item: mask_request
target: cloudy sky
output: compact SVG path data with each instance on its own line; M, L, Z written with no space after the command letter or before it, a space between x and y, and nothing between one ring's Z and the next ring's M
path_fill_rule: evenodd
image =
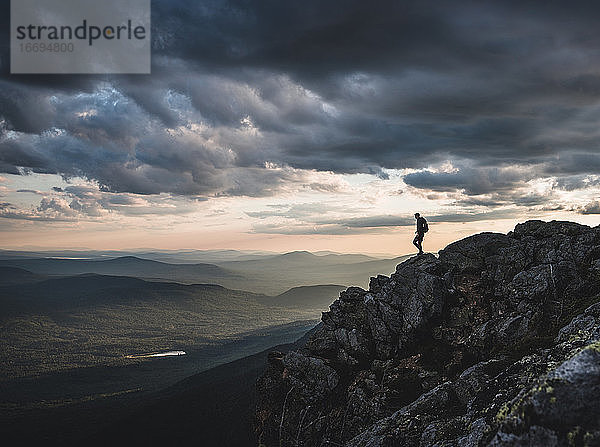
M231 248L285 251L299 249L402 254L412 252L413 212L420 211L432 225L424 246L432 252L454 240L479 231L509 231L517 222L532 218L567 219L597 226L600 215L600 10L593 2L369 1L296 1L152 0L152 75L9 75L8 1L1 0L0 26L0 247L107 248Z

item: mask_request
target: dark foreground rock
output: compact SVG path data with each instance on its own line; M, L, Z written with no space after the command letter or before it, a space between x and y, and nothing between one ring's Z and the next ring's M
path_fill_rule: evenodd
M401 264L390 277L380 276L371 279L369 290L352 287L342 293L323 316L323 325L300 350L284 355L271 355L266 373L257 382L259 398L254 422L259 443L266 446L458 446L600 446L600 303L600 230L568 222L528 221L508 234L482 233L451 244L438 254L414 257Z

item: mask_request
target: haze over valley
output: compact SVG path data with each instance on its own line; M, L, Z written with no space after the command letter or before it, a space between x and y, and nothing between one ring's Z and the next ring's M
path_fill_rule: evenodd
M271 346L296 340L315 325L329 305L349 285L365 285L365 272L392 271L400 258L389 259L350 254L295 252L283 254L260 252L212 251L158 252L128 252L58 251L48 252L0 251L0 348L1 356L0 387L3 412L26 415L28 411L54 408L112 398L119 399L159 390L191 375L263 350ZM164 355L174 350L181 355Z

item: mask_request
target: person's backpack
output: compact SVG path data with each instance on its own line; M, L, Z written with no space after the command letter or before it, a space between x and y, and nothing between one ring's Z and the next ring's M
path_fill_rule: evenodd
M423 233L429 232L428 231L429 229L427 221L423 218Z

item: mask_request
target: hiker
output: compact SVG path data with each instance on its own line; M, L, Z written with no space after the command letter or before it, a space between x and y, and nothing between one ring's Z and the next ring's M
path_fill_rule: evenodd
M425 234L428 230L428 224L425 218L421 217L419 212L414 214L416 221L416 235L412 243L419 249L419 255L423 254L422 246L422 242Z

